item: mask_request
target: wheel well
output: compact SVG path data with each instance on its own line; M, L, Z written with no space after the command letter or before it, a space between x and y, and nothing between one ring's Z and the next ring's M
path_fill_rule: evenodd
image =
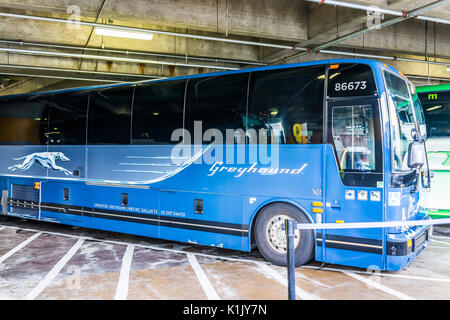
M309 215L303 208L298 205L283 201L274 201L276 202L271 202L264 205L260 208L254 216L251 222L251 226L250 245L251 249L255 248L256 247L255 234L255 224L258 217L263 209L270 205L277 204L282 204L289 205L299 210L303 213L304 213L310 222L314 223Z

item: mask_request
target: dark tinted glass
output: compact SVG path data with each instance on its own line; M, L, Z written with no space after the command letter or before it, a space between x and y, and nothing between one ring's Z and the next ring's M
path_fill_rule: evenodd
M183 118L184 100L186 81L182 80L180 81L158 82L159 83L147 84L136 87L133 108L133 125L132 144L163 144L178 143L178 141L171 141L171 136L173 131L183 127Z
M432 93L426 92L428 93L419 93L419 97L424 109L428 137L450 137L450 92L436 92Z
M48 137L49 135L49 144L60 145L82 145L86 144L86 121L89 93L90 92L83 91L85 92L76 92L56 94L50 99L50 119Z
M88 144L130 144L131 109L134 87L112 87L91 91L89 105L88 128Z
M226 129L240 129L245 130L246 105L247 97L248 80L249 74L230 75L196 79L189 81L187 99L186 127L193 138L194 130L194 121L202 121L202 133L209 129L218 129L222 134L224 140L226 137ZM240 142L245 143L245 140L233 139L229 143Z
M46 135L48 128L48 96L38 96L34 95L25 97L4 99L0 99L0 144L5 145L43 145L47 144L47 139Z
M248 123L248 129L266 129L269 135L268 143L293 144L321 144L323 140L323 103L325 72L325 65L300 68L253 72L251 91L249 100Z
M329 72L328 95L330 97L340 97L363 96L372 96L378 93L372 70L368 65L360 64L331 64Z

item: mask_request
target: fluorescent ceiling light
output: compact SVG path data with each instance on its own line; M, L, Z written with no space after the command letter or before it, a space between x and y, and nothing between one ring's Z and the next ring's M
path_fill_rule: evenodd
M330 76L329 78L330 80L340 75L339 71L338 73L336 73Z
M434 106L436 107L432 107L425 110L428 111L430 111L435 110L443 107L441 106Z
M98 35L126 38L132 39L147 40L151 40L153 39L153 35L152 33L133 31L118 30L107 28L96 27L95 32Z

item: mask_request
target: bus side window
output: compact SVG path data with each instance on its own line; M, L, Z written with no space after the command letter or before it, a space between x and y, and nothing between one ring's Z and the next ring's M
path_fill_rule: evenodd
M88 127L88 144L130 144L131 109L134 87L112 87L102 89L92 90L90 95L89 104Z
M84 91L82 92L76 92L57 94L53 95L50 101L50 118L48 136L49 145L82 145L86 144L86 119L89 96L89 92Z
M186 80L178 80L180 81L159 82L141 85L136 87L135 92L133 105L132 134L132 144L175 144L180 141L172 141L172 132L177 129L183 128L183 111Z
M325 66L312 66L308 67L254 72L251 77L252 83L249 99L248 118L248 128L257 130L263 129L267 130L269 139L268 143L293 144L323 144L323 106L325 71Z
M186 127L193 137L195 121L201 121L203 133L211 128L219 131L213 133L217 139L220 131L222 135L222 139L228 144L241 143L245 143L245 139L244 135L239 133L246 129L243 120L245 119L248 81L248 73L232 75L195 79L189 81L186 102L187 100L186 113ZM232 136L227 137L227 129L232 129L234 132Z
M47 145L48 119L48 111L49 113L48 100L40 96L31 96L29 97L24 97L18 100L9 100L7 99L0 101L1 106L0 111L0 145Z

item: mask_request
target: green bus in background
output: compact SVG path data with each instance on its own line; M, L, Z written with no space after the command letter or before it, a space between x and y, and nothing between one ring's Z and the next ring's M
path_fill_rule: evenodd
M427 150L429 157L429 162L430 170L434 171L434 176L432 186L429 192L425 191L422 206L423 210L427 211L432 218L450 218L450 84L444 84L419 87L417 87L417 92L423 107L427 130Z

